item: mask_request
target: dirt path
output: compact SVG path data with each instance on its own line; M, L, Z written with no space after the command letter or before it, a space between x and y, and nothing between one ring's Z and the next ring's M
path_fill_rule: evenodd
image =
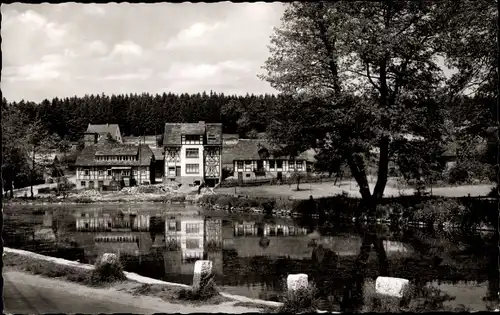
M229 313L261 312L261 309L234 306L235 302L230 302L214 305L195 306L169 303L157 298L145 296L136 296L120 291L115 288L92 288L56 279L52 279L11 270L4 270L4 301L5 313L39 314L46 313L128 313L144 314L161 313L214 313L218 312Z

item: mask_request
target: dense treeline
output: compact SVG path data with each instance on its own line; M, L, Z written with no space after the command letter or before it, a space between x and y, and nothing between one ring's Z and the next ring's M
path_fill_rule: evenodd
M225 133L237 133L243 136L254 136L256 132L264 132L266 128L266 108L272 108L279 102L290 102L294 100L282 96L268 95L260 95L232 96L210 92L194 94L178 94L166 93L153 95L148 93L123 95L85 95L84 97L56 98L38 103L21 101L8 104L19 109L33 120L37 116L46 127L50 134L56 134L62 138L69 137L73 142L79 139L89 123L97 124L114 123L119 124L123 135L129 135L162 134L165 122L193 122L202 121L223 123Z

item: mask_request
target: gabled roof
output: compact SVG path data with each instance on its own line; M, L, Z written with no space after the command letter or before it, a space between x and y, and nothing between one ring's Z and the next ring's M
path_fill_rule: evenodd
M101 135L105 135L109 132L113 137L119 129L119 128L118 124L105 124L95 125L89 124L86 133L96 133Z
M269 159L288 159L279 153L283 147L275 145L270 142L266 140L256 139L239 139L235 145L228 146L224 146L222 152L222 164L232 164L234 160L260 160L262 159L258 152L262 149L266 149L269 154Z
M222 144L222 123L211 123L200 122L196 123L166 123L165 127L163 145L181 145L181 135L205 135L205 133L209 133L215 135L215 140L212 144Z
M154 144L156 145L157 140L157 136L153 135L148 135L144 136L132 136L122 137L123 143L139 144L139 142L149 144Z
M130 144L122 144L105 140L101 140L96 144L87 146L81 151L76 160L75 165L80 166L147 166L150 164L153 153L149 146L144 144L138 146ZM95 160L95 155L108 156L132 155L141 157L138 161L109 161Z
M154 148L152 149L151 149L154 155L156 161L163 160L164 158L164 153L163 149L159 148Z

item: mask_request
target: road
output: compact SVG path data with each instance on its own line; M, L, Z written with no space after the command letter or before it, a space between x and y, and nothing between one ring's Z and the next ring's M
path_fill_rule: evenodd
M194 306L190 305L169 303L158 298L145 296L136 296L111 288L92 288L77 284L11 270L4 270L4 313L15 314L74 313L96 314L101 313L130 313L141 314L164 313L194 313L209 312L214 313L218 312L233 313L259 312L259 309L233 306L234 302L212 305Z

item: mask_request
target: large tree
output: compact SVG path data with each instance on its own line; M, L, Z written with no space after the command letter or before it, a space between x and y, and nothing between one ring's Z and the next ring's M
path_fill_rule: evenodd
M335 1L331 2L301 3L295 2L286 5L281 27L276 28L271 40L270 55L264 66L266 73L261 76L281 93L295 96L297 103L273 107L274 116L269 131L275 141L288 144L293 151L304 149L311 145L339 157L346 162L359 186L359 190L367 209L373 211L383 195L387 181L389 160L399 151L392 147L405 134L418 135L429 141L442 142L442 114L439 101L445 81L443 71L439 65L435 46L444 26L439 2L388 1L372 2ZM377 181L371 193L367 178L367 162L374 154L378 157Z

